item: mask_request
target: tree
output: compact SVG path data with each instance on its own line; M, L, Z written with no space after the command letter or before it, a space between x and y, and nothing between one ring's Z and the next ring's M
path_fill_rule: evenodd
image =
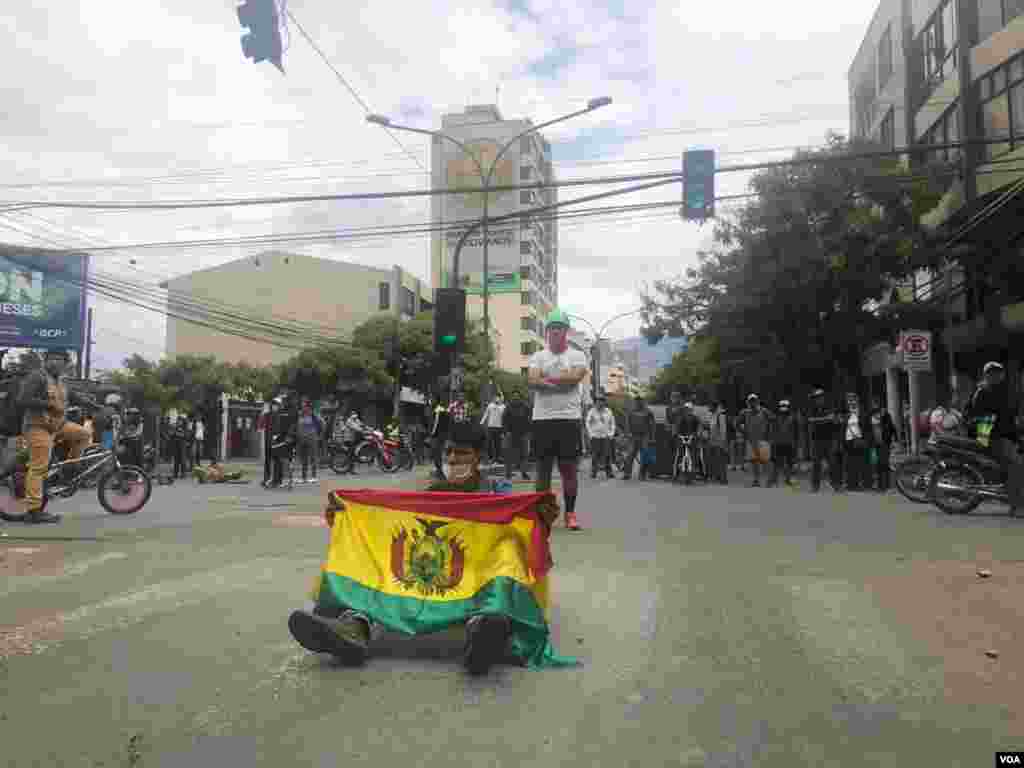
M660 402L667 402L672 391L678 390L683 392L685 397L706 400L716 397L718 388L721 382L721 373L719 361L719 343L715 337L698 335L692 338L689 348L684 352L675 354L670 365L659 372L655 380L655 399Z
M341 382L354 380L377 386L391 386L393 381L380 357L372 352L345 345L329 345L303 350L280 366L278 383L284 388L294 390L304 397L319 399L337 394Z
M644 298L644 333L650 337L698 332L717 339L720 365L732 380L768 381L788 392L858 379L863 347L887 328L877 313L877 303L894 282L918 269L936 265L937 255L917 223L920 215L938 202L942 190L932 177L909 177L896 158L864 158L863 153L879 148L830 136L824 150L796 153L793 164L758 172L749 183L756 199L715 223L713 248L699 254L697 266L676 279L656 282Z

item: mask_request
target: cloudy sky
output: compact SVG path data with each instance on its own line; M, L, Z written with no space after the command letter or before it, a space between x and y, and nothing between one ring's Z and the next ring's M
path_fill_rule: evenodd
M441 114L496 99L505 117L542 121L580 108L593 96L611 96L614 105L555 127L550 134L557 173L563 179L678 170L686 148L715 148L722 166L785 158L794 148L821 144L828 130L847 131L846 74L874 9L874 0L829 5L803 0L772 3L727 0L709 5L684 2L511 0L493 3L288 0L289 9L371 110L423 128L438 127ZM293 26L282 74L268 63L254 65L241 54L235 0L41 0L6 4L0 15L4 151L0 156L0 201L150 201L426 189L427 138L388 132L364 122L365 111ZM428 222L426 197L367 202L341 202L178 211L97 211L44 208L0 215L0 241L40 246L95 247ZM636 307L643 284L684 270L711 233L665 209L661 213L566 221L560 229L560 303L597 324ZM263 248L217 245L95 251L94 269L146 284L258 252ZM96 298L96 368L114 367L132 351L157 358L163 351L163 319L151 312ZM428 239L409 237L285 246L291 251L381 266L397 265L429 279ZM678 185L615 199L620 204L679 199ZM734 172L716 177L719 195L745 192L746 176ZM614 322L608 335L622 337L636 333L637 320ZM610 188L589 186L560 192L561 200Z

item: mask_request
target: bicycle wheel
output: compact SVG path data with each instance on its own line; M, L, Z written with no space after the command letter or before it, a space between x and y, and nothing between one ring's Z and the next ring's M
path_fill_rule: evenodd
M330 457L330 468L337 474L345 474L351 471L352 467L352 457L350 452L346 449L340 449L333 452Z
M152 492L152 480L140 467L130 466L123 466L105 473L100 478L97 488L98 499L105 510L112 514L127 515L139 511L148 501Z

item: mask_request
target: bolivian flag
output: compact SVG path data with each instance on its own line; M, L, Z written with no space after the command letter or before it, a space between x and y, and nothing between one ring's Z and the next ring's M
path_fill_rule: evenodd
M331 491L328 509L335 508L327 557L314 597L323 609L347 607L363 613L387 629L413 636L439 631L464 622L475 613L501 613L512 622L511 651L533 668L576 665L576 659L558 656L550 644L548 624L550 552L548 542L553 495L538 493L506 494L374 490Z

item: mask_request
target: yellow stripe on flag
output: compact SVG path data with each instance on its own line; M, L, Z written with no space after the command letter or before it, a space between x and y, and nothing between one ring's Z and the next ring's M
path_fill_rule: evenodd
M344 510L335 514L325 571L348 578L367 588L383 594L439 602L464 600L473 596L497 577L507 577L525 586L546 614L548 606L547 576L537 579L528 566L533 520L518 517L506 524L495 524L436 516L346 501Z

